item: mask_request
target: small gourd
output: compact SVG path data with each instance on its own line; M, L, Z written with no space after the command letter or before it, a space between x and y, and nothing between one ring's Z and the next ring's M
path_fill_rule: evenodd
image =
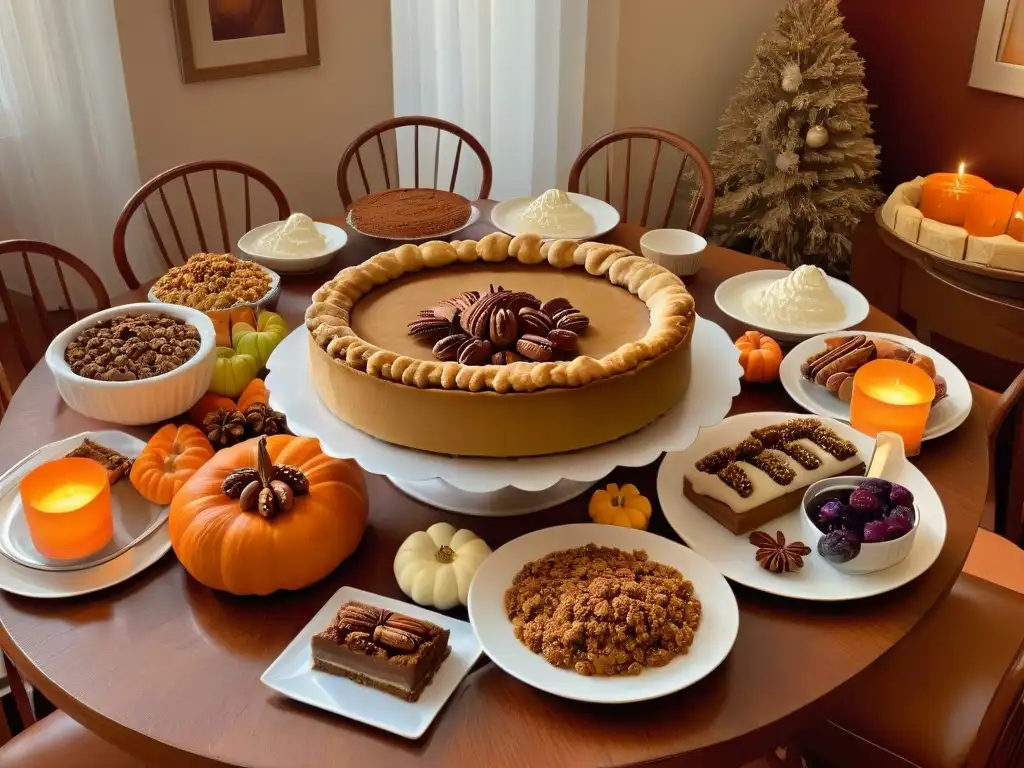
M196 427L188 424L178 427L169 423L155 433L133 464L130 474L130 481L137 491L150 502L160 505L169 505L178 491L214 454L214 450L204 434Z
M265 310L260 313L255 327L247 323L235 323L231 329L231 344L236 352L247 354L256 359L260 367L265 367L271 354L288 333L288 327L282 316Z
M779 344L772 338L755 330L749 330L734 342L740 353L739 361L744 371L743 380L754 383L769 383L778 379L780 367L783 355Z
M256 376L259 370L259 365L256 359L250 355L236 352L229 348L216 347L217 358L212 379L208 391L230 398L237 398L245 388Z
M492 553L487 544L468 529L457 530L449 523L436 523L425 531L418 531L409 536L399 549L394 562L394 574L402 591L416 603L444 610L467 604L469 586L478 567Z
M643 530L647 529L652 511L651 503L633 484L626 484L621 487L615 484L608 484L606 488L595 491L589 503L589 514L592 521L601 524L607 524Z

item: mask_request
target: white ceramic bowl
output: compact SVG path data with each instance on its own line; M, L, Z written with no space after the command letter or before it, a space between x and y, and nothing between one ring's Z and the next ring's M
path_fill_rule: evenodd
M915 503L913 525L910 531L900 538L890 541L861 544L861 549L858 555L846 563L838 563L827 561L831 566L843 573L854 575L873 573L889 568L903 561L910 554L919 525L920 511ZM809 503L825 492L858 487L866 478L858 476L840 476L819 481L809 486L805 492L801 507L803 514L800 515L806 543L812 550L813 556L818 557L817 546L819 541L824 535L811 518Z
M260 268L264 270L270 278L271 282L270 287L265 295L253 304L239 303L230 308L236 308L244 306L252 306L257 310L262 309L275 310L280 294L280 283L281 279L278 273L261 264ZM157 298L154 292L154 288L150 287L147 296L148 301L155 304L164 304L171 306ZM185 306L183 305L173 305L176 306Z
M284 222L274 221L255 228L244 234L238 241L237 245L244 257L279 273L302 273L315 271L327 265L333 258L347 243L348 236L345 230L334 225L320 222L314 222L317 229L327 240L324 250L300 256L271 256L257 252L256 246L260 238Z
M190 409L208 389L216 362L215 330L212 321L203 312L182 306L168 304L136 303L99 311L74 324L55 337L46 350L45 360L55 379L59 393L70 408L86 416L117 424L128 425L150 424L173 418ZM199 329L201 347L191 359L171 372L146 379L122 382L102 381L84 378L74 374L63 358L68 344L83 331L103 321L119 315L136 315L156 312L183 320Z
M702 254L708 245L706 239L689 231L680 229L657 229L646 232L640 239L640 244L642 255L680 276L689 276L695 274L700 268Z

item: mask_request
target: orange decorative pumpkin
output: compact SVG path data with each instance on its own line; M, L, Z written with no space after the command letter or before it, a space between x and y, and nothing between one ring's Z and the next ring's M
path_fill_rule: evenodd
M258 403L268 404L268 398L269 392L263 380L259 379L253 379L245 388L239 396L237 406L237 410L243 413L252 405Z
M214 450L202 431L191 425L176 426L169 423L157 431L134 462L130 474L131 483L141 495L152 503L162 505L170 504L175 495L192 475L214 455Z
M759 383L767 383L777 380L782 359L782 352L779 345L774 339L755 330L750 330L734 342L740 352L739 361L744 370L743 379L748 382Z
M367 495L362 471L353 461L331 458L322 452L317 439L278 435L267 438L255 438L220 451L176 494L169 515L169 535L177 557L193 577L208 587L241 595L265 595L275 591L300 589L323 579L353 552L362 538L368 514Z
M222 409L229 413L238 409L234 401L227 397L210 392L206 392L200 399L189 411L189 417L192 422L198 426L202 426L206 417L211 413Z

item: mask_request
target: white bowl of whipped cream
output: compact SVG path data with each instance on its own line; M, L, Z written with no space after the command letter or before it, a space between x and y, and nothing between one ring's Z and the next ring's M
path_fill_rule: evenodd
M345 230L333 225L314 221L303 213L294 213L285 221L270 222L247 232L237 241L238 249L251 260L280 273L295 273L315 271L329 263L337 252L346 244L348 236Z
M865 297L850 285L827 275L819 267L804 265L792 271L762 270L737 275L721 283L715 293L716 304L727 315L751 328L763 331L780 341L799 341L819 334L837 332L857 325L867 317L870 307Z
M614 207L598 198L551 188L538 197L518 197L497 204L491 211L491 222L499 229L513 236L529 233L537 234L544 238L591 239L606 233L615 227L620 221L620 215Z

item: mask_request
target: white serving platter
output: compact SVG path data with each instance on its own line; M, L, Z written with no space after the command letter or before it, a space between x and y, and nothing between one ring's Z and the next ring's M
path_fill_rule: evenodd
M800 414L776 412L759 412L730 417L714 428L703 430L697 440L685 451L667 455L661 465L657 481L658 497L667 521L682 539L730 580L754 589L783 597L816 601L839 601L867 598L899 588L921 575L935 562L945 542L947 523L941 500L925 476L911 463L904 461L898 472L886 479L904 485L913 493L921 517L911 553L903 561L887 569L864 575L846 575L835 569L816 553L816 542L804 541L813 551L804 559L805 565L800 571L776 574L763 569L754 558L756 548L750 544L746 535L735 535L693 504L683 493L684 473L706 454L723 446L738 443L754 429L795 418ZM804 539L798 503L792 511L763 525L761 529L773 534L781 530L789 543ZM822 418L823 423L857 446L860 457L867 464L876 441L835 420Z
M956 365L940 353L917 340L892 334L870 332L865 334L870 338L880 338L898 342L921 354L931 357L935 364L937 374L945 379L947 386L947 395L932 408L923 437L924 441L934 439L955 430L968 418L973 405L973 397L969 382ZM800 366L810 357L825 350L825 339L836 335L851 336L856 335L848 332L840 334L826 334L808 339L790 350L783 360L780 369L780 379L786 391L795 402L812 413L849 423L850 407L826 389L805 378L800 372Z
M775 282L788 276L791 272L780 270L759 270L734 276L722 282L715 291L715 302L724 313L748 327L760 330L771 335L779 341L798 341L821 334L831 334L857 325L867 317L870 307L865 297L857 289L842 281L826 276L827 282L837 299L843 303L845 314L841 320L829 323L811 323L804 325L767 321L752 314L745 305L744 300L746 296L763 290Z
M260 679L267 686L290 698L409 739L420 738L481 655L481 646L469 623L414 605L347 586L338 590L264 672ZM434 623L450 631L450 654L416 702L408 702L385 692L361 685L346 678L312 669L311 638L328 626L342 604L354 600Z
M348 239L348 234L343 228L323 222L314 222L316 228L326 239L325 247L319 251L299 256L274 256L259 253L257 247L258 240L285 222L275 221L257 227L244 234L237 242L237 246L243 257L276 272L289 274L313 272L329 263L346 244Z
M547 528L521 536L496 550L479 567L470 586L468 608L470 620L488 657L509 674L531 686L564 698L597 703L614 704L647 700L667 695L692 685L714 671L729 654L737 636L739 624L738 606L731 587L709 562L692 550L669 539L644 531L616 526L591 524L574 524ZM585 676L551 665L542 656L531 651L516 638L504 608L504 593L525 564L554 552L584 546L590 543L627 550L646 550L650 560L675 568L694 585L694 594L702 603L702 617L688 653L676 657L663 667L647 668L635 676Z
M593 227L589 229L564 233L539 231L524 227L520 219L521 215L536 198L530 196L513 198L497 204L491 211L491 221L496 227L510 235L514 236L528 232L534 232L546 238L589 240L599 237L614 229L620 223L621 217L617 209L605 201L582 194L569 192L568 195L573 202L579 205L590 214L593 220Z

